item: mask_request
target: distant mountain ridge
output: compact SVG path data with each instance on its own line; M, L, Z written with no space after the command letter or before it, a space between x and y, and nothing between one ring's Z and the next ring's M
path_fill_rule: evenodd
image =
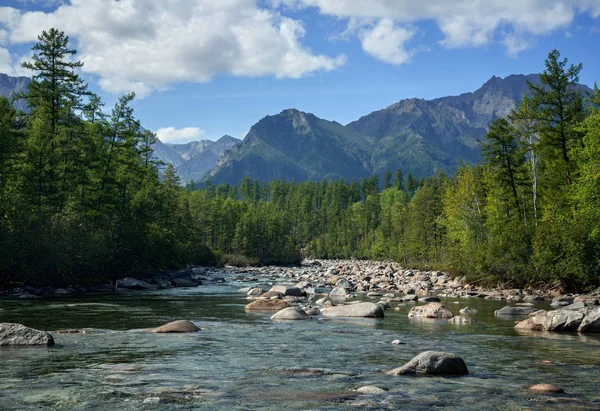
M0 96L3 96L12 99L15 94L19 92L24 90L31 81L31 79L27 77L12 77L2 73L0 73ZM13 101L14 106L20 109L24 109L27 107L23 101Z
M182 184L187 183L191 178L195 181L201 181L205 174L210 170L215 167L220 156L225 152L241 142L242 141L226 134L217 141L205 140L197 141L181 144L163 143L158 139L154 147L154 156L160 161L173 164L181 179Z
M254 125L241 144L223 156L208 176L212 183L237 183L244 175L261 180L284 179L297 181L329 179L342 177L348 180L367 177L375 173L381 176L387 171L400 169L417 177L428 176L440 170L452 173L463 163L477 163L481 157L478 139L483 139L492 120L508 115L517 106L528 89L528 82L540 84L539 74L513 75L503 78L494 76L474 92L428 100L413 98L402 100L383 109L371 113L345 126L319 118L312 114L290 109L273 116L267 116ZM589 87L581 86L583 90L589 91Z
M417 177L428 176L440 170L452 173L463 163L477 163L480 158L478 139L484 138L488 126L494 119L506 116L517 106L528 89L527 83L540 84L539 74L513 75L502 78L494 76L473 92L427 100L415 98L404 99L385 108L366 115L344 126L295 109L287 109L278 114L264 117L253 126L242 141L227 135L216 141L204 140L182 144L158 143L154 146L156 159L175 165L183 185L191 179L199 181L209 178L213 184L227 183L236 184L245 176L264 181L282 179L299 181L343 178L347 180L357 179L400 169ZM0 94L9 97L24 89L31 80L26 77L11 77L0 73ZM589 87L580 84L581 90L592 91Z

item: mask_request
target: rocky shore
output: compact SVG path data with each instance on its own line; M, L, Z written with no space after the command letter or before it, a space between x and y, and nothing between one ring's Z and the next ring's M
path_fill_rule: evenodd
M57 288L49 287L20 287L0 290L0 295L23 299L35 299L47 295L167 289L175 287L195 287L212 284L223 284L234 281L253 285L242 290L252 300L259 300L247 305L246 310L278 312L291 306L300 306L304 314L289 310L277 318L284 319L288 316L298 318L307 318L313 315L360 317L384 317L383 310L390 308L390 304L414 301L428 304L415 306L409 313L410 317L446 319L459 324L466 324L472 321L468 312L461 312L462 316L456 316L446 307L439 304L441 298L480 299L506 301L509 305L495 314L499 315L530 316L530 318L518 324L516 329L524 330L597 332L600 328L600 287L590 294L564 294L557 290L515 289L485 288L467 283L464 277L453 277L444 272L407 269L394 262L350 260L305 260L302 265L290 267L194 267L177 271L165 272L144 279L124 277L111 284ZM542 312L533 307L533 302L546 301L558 310ZM362 295L379 298L378 304L353 302L347 301ZM317 295L324 297L315 300L304 297Z

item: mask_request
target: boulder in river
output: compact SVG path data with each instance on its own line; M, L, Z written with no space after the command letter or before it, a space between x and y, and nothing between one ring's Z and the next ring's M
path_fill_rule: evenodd
M552 384L536 384L528 388L528 391L538 393L564 393L564 390L557 386Z
M384 313L383 308L378 304L367 302L361 302L356 304L344 305L340 305L329 307L324 307L321 311L323 316L334 317L353 317L376 318L384 318Z
M525 316L537 311L539 310L533 307L515 306L506 306L501 309L494 312L495 316Z
M263 295L265 292L262 288L256 287L252 288L250 288L246 293L247 296L251 297L255 297Z
M49 333L27 327L21 324L15 323L0 323L0 346L29 346L36 345L51 346L55 344L53 337Z
M589 311L582 321L578 329L579 332L593 332L597 333L600 332L600 308L596 308L590 311Z
M193 323L189 321L185 320L178 320L163 325L154 329L150 330L153 333L192 333L200 331L200 328Z
M416 306L411 309L408 314L408 317L437 318L441 318L448 319L454 316L450 309L441 304L436 302L432 302L427 304L423 306Z
M353 288L352 284L346 279L345 278L341 278L335 283L335 287L342 288L349 290L352 290Z
M275 285L269 290L272 291L279 292L283 294L285 296L304 297L306 296L306 292L299 288L295 286L279 285Z
M387 392L388 390L386 389L371 385L367 386L363 386L355 390L358 392L364 394L368 394L372 395L383 394Z
M431 375L440 376L455 376L468 374L467 366L462 358L451 353L435 351L427 351L419 354L410 361L401 367L386 372L386 374L395 375L408 375L427 376Z
M335 287L330 291L329 296L331 298L344 298L348 297L348 293L346 289L342 287Z
M279 311L285 308L291 307L287 303L279 299L261 299L253 302L245 306L245 311Z
M306 320L311 318L305 311L300 308L296 307L289 307L281 310L274 314L271 318L273 320Z
M156 286L150 284L145 281L136 279L131 277L125 277L125 278L118 280L116 284L116 288L121 288L131 290L143 290L156 289Z
M518 323L514 328L518 330L554 331L576 331L584 318L583 312L570 310L559 309L550 311L540 310L535 312L527 319Z
M465 307L465 308L459 310L460 314L467 315L473 314L477 313L477 310L469 307Z

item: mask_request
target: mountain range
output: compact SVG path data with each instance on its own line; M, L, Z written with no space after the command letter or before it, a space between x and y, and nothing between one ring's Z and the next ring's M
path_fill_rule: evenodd
M206 140L196 141L184 144L177 144L163 143L158 139L154 147L154 154L157 159L165 163L171 163L177 171L182 183L186 183L190 180L201 181L206 173L215 167L220 156L225 152L242 141L226 134L217 141Z
M235 183L245 176L262 180L281 179L312 180L345 178L351 180L400 169L417 177L432 175L439 169L451 173L462 163L476 163L481 156L478 141L484 137L491 122L510 113L520 102L523 95L528 89L527 83L539 84L539 74L512 75L505 78L493 77L475 92L429 100L413 98L402 100L383 109L371 113L344 126L294 109L285 110L275 116L267 116L253 126L241 144L225 154L208 176L213 183Z
M347 180L360 179L375 174L382 176L385 172L400 169L406 174L410 172L417 178L431 175L440 170L452 173L463 163L477 163L480 158L479 140L485 136L489 124L495 119L506 116L517 106L528 89L528 83L540 84L539 74L513 75L502 78L494 76L474 92L428 100L414 98L404 99L381 110L375 111L345 125L294 109L287 109L278 114L265 117L253 125L242 141L227 135L215 142L208 140L196 141L185 144L169 144L156 141L155 154L157 159L174 165L184 184L191 179L197 181L209 179L213 184L237 183L245 176L263 181L282 179L299 181L343 178ZM13 78L0 73L0 95L10 95L26 86L30 80L25 77ZM589 87L581 85L582 91L590 91Z

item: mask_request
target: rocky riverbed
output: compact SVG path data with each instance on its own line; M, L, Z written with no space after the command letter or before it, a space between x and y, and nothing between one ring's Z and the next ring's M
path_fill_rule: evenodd
M595 310L598 295L564 295L528 290L483 290L440 272L406 270L387 262L307 261L300 267L194 268L157 275L143 280L124 278L95 294L73 288L69 294L22 291L38 298L20 298L17 290L0 300L0 342L12 345L51 345L48 332L55 346L16 349L0 347L5 372L0 378L0 396L6 409L37 409L46 406L86 409L127 408L136 409L234 409L287 407L293 409L427 409L445 407L464 409L498 408L593 409L600 404L596 390L600 360L596 334L525 332L515 329L515 324L558 310Z

